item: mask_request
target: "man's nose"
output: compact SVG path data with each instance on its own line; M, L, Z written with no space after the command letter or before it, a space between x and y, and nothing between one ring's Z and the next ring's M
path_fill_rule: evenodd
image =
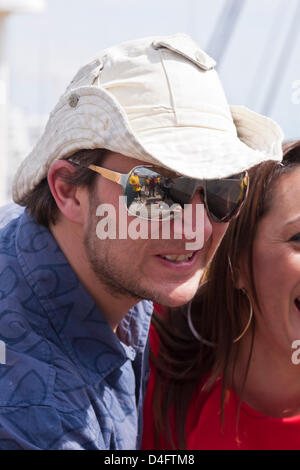
M186 241L197 240L202 240L202 244L201 248L203 247L212 235L212 224L210 220L206 209L204 204L203 195L201 189L198 189L195 193L190 203L186 205L183 214L183 237Z

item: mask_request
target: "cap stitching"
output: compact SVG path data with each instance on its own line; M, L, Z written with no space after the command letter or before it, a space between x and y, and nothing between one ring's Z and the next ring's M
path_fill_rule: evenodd
M175 99L172 89L171 84L166 68L164 61L163 55L163 51L160 49L159 48L159 53L163 69L165 74L169 92L171 101L172 111L173 111L176 124L177 126L178 124L178 120L176 112Z

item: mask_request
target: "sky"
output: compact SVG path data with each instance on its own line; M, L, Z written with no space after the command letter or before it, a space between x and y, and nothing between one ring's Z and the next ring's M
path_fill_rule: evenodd
M170 34L181 32L191 35L201 48L210 54L216 50L216 38L223 26L226 9L232 0L61 0L47 0L47 9L41 14L11 16L7 24L7 59L10 69L10 101L24 110L25 114L48 114L80 66L85 64L102 49L126 40L149 36ZM225 50L221 61L217 66L228 100L232 104L245 105L258 112L262 112L277 120L282 127L287 139L300 138L300 27L295 27L300 21L300 0L246 0L235 28L231 28L223 40Z

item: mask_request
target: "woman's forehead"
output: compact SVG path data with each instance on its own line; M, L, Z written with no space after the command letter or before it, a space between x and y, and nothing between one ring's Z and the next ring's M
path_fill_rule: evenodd
M266 223L272 219L277 220L281 225L291 219L300 215L300 165L292 170L280 176L275 183L270 196L270 206L266 214L263 218L261 222Z

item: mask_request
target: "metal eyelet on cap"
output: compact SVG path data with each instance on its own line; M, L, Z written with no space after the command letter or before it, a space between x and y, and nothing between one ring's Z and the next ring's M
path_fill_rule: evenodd
M69 103L70 107L71 107L75 108L77 105L79 101L79 96L76 94L72 94L69 98Z

